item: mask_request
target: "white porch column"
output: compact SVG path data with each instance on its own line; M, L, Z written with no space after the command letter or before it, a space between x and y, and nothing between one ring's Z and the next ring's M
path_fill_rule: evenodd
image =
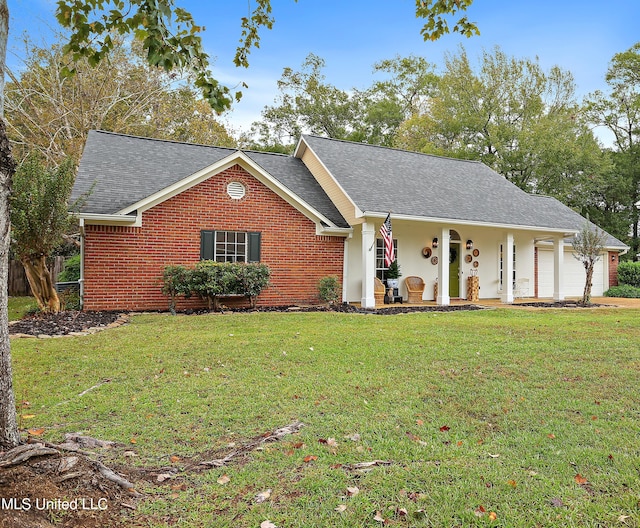
M556 301L561 301L565 299L563 274L564 275L564 236L558 236L554 238L554 288L553 299Z
M436 301L436 305L450 305L449 284L449 260L450 238L450 231L448 227L443 227L441 232L438 255L438 295Z
M371 309L375 308L374 282L375 274L375 258L376 254L375 241L375 233L374 224L365 221L362 225L362 290L361 307L367 309Z
M501 300L503 303L512 304L514 300L513 285L513 273L514 271L513 266L514 240L513 233L507 233L503 241L503 274L502 293Z

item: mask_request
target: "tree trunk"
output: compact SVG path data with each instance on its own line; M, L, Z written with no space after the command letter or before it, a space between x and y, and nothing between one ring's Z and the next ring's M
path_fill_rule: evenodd
M595 261L587 263L589 264L585 266L586 272L586 277L585 286L583 294L582 303L586 305L590 303L592 285L592 281L595 264Z
M20 444L20 437L17 426L15 398L12 382L11 352L8 325L8 259L10 240L10 222L9 197L12 176L15 170L15 163L12 157L3 117L4 76L6 52L9 24L9 15L6 0L0 0L0 448L5 449L13 448Z
M60 302L52 280L51 274L47 266L45 256L35 257L37 258L22 257L21 261L25 269L26 275L33 294L36 299L41 310L48 312L56 313L60 311Z

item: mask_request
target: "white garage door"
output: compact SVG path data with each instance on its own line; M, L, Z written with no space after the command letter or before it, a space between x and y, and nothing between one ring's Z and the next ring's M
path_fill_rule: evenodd
M583 293L586 278L586 274L582 263L574 258L571 250L565 251L564 260L564 292L566 297L581 297ZM549 298L553 297L554 289L554 273L553 250L546 250L538 248L538 296L541 298ZM604 283L604 257L601 257L595 265L591 292L593 296L601 296L605 290Z

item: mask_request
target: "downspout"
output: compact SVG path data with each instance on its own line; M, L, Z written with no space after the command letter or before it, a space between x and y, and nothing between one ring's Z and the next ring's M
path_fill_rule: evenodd
M84 219L80 217L79 221L80 239L80 276L79 280L80 298L80 309L82 312L84 304L84 264L85 242L85 230Z

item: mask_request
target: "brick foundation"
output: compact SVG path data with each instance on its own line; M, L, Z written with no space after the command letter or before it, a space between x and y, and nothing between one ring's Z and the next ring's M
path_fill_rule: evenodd
M169 301L161 292L161 275L164 266L172 264L193 265L200 259L200 230L219 230L261 232L261 262L271 268L271 285L258 296L258 305L285 305L318 302L318 279L327 275L343 276L344 238L331 236L316 236L316 224L237 165L144 212L141 227L87 225L85 229L84 250L84 309L89 310L167 310ZM226 187L230 181L242 182L246 189L246 196L238 201L227 196ZM179 300L178 309L206 306L200 299Z

